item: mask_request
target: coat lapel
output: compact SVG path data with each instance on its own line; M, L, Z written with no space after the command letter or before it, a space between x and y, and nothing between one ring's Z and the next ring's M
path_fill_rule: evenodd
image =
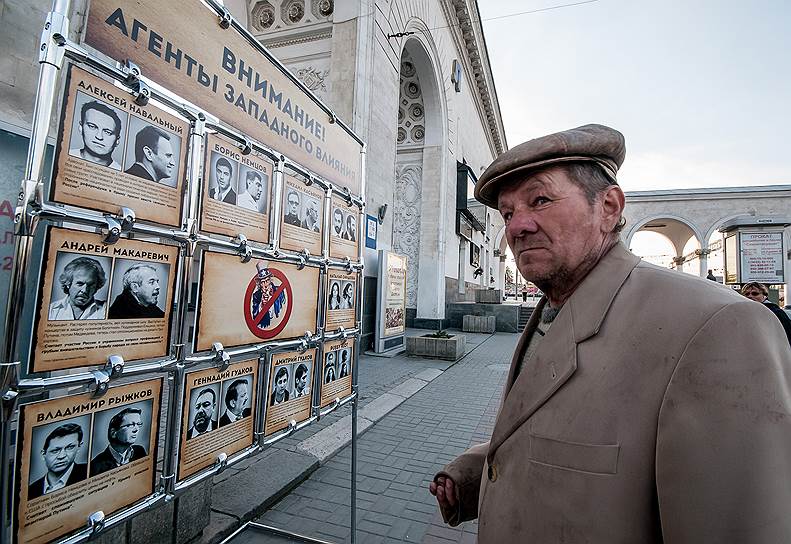
M577 369L577 344L595 335L598 331L615 296L623 283L640 260L619 243L608 252L582 282L563 307L530 360L525 362L518 376L514 379L515 370L526 348L530 334L537 326L544 300L539 304L521 338L513 357L502 405L491 440L488 456L490 462L498 447L567 382Z

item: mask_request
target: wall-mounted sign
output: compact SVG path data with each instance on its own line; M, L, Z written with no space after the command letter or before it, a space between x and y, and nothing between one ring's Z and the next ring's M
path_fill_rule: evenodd
M249 240L268 243L269 231L269 211L271 204L271 183L273 168L272 162L255 152L245 155L240 152L237 146L221 136L210 134L207 138L202 210L201 217L201 230L233 237L240 233L246 236Z
M123 206L133 209L137 218L176 226L180 224L182 190L185 174L189 129L188 123L150 104L138 107L129 93L72 65L69 69L57 147L51 198L55 201L115 213Z
M109 355L118 354L128 361L163 356L169 352L172 303L179 249L174 246L135 240L122 239L111 245L104 244L102 235L52 227L47 234L35 334L34 354L31 366L32 373L103 363Z
M182 430L178 477L182 479L214 463L219 453L233 454L251 445L254 439L253 428L256 405L256 389L258 366L258 359L252 359L232 364L224 372L214 368L188 373L186 379L184 410L182 416Z
M154 492L162 378L157 379L110 388L104 396L97 398L90 394L53 399L23 406L20 410L18 452L17 541L21 543L41 543L50 542L67 533L85 526L87 517L98 510L108 515Z
M366 215L366 238L365 247L371 249L377 249L377 240L378 222L377 218L371 215Z
M217 13L199 2L148 0L92 0L84 39L87 44L119 61L130 59L140 67L144 75L219 117L223 121L258 139L325 178L359 195L361 185L360 158L361 144L332 119L319 104L282 71L280 67L263 55L232 25L224 31L219 28ZM189 25L185 26L185 16L188 12Z
M270 376L270 381L265 399L267 403L265 431L265 435L271 434L287 427L290 421L294 419L298 423L310 417L314 370L317 349L310 349L302 353L297 351L273 354L271 359Z
M242 264L238 256L205 251L202 262L202 280L198 311L196 342L198 351L210 349L213 342L219 341L226 347L263 342L280 338L297 337L316 329L317 297L319 272L318 268L306 267L300 270L295 265L257 259Z

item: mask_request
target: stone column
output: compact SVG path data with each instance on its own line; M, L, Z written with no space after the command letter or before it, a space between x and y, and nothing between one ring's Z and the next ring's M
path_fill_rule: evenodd
M505 272L506 266L506 255L499 255L499 263L497 283L498 287L496 288L501 289L502 294L505 294L506 290Z
M685 261L685 257L683 256L677 256L673 258L673 262L675 265L675 270L679 272L683 273L683 265Z
M708 249L700 249L695 251L695 252L699 259L699 273L700 277L705 278L707 277L708 269L708 256L711 252L711 250L707 248Z

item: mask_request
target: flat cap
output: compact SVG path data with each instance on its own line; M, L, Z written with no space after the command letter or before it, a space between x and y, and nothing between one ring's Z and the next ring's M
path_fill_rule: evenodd
M476 185L474 195L477 200L490 207L497 209L500 189L506 184L514 180L515 175L524 176L528 171L562 162L581 162L590 161L599 164L610 179L616 184L616 175L625 158L625 140L621 133L609 127L596 124L590 124L527 141L509 150L496 158L480 177Z

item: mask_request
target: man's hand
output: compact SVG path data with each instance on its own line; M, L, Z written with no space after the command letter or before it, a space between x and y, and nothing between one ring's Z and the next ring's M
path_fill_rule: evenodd
M431 494L435 496L441 508L455 508L457 504L457 499L454 481L450 478L445 476L439 476L437 479L429 484L429 490Z

